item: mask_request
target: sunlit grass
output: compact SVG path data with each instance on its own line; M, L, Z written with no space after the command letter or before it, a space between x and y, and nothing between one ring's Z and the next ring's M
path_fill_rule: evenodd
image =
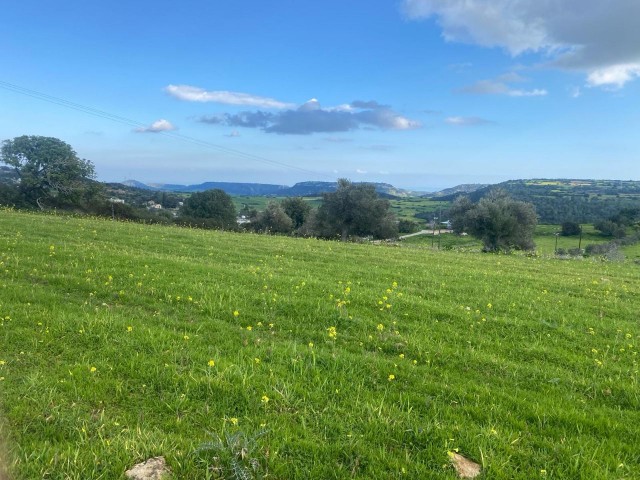
M543 257L510 256L353 244L185 229L0 211L0 408L8 426L11 466L16 478L120 479L128 467L151 456L165 455L176 479L210 478L219 471L209 469L215 455L196 455L197 448L212 437L241 432L249 438L266 429L255 452L273 478L456 478L446 452L456 450L482 464L488 478L634 478L640 468L638 455L640 414L637 346L640 336L637 316L640 306L638 266L631 262L565 261Z

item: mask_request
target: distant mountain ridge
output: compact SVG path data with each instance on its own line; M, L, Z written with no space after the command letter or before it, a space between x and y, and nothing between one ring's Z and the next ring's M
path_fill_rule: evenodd
M337 182L311 181L300 182L291 186L270 184L227 182L205 182L200 184L188 185L153 183L147 184L134 180L127 180L120 183L126 186L155 191L165 191L186 193L203 191L213 189L220 189L231 195L262 196L316 196L326 193L335 191L337 187ZM402 198L415 195L411 191L398 188L386 183L364 182L354 182L371 184L375 186L376 190L381 196Z
M429 193L421 196L428 198L432 198L437 199L448 196L453 195L457 196L471 193L491 186L491 184L462 184L453 187L444 189L438 192L433 193Z

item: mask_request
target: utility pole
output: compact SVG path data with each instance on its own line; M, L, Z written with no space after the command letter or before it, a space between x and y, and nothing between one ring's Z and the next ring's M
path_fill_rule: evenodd
M434 247L435 233L435 227L436 221L438 217L433 216L432 229L432 247Z
M579 237L579 242L578 249L581 250L582 233L582 227L583 226L579 225L579 232L580 230Z

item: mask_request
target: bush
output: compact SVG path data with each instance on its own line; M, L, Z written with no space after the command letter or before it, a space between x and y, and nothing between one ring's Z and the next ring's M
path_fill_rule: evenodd
M406 234L414 233L420 230L420 226L417 222L405 219L401 219L398 223L398 232Z
M562 222L561 229L561 236L570 236L579 235L581 232L581 227L578 223L570 221Z

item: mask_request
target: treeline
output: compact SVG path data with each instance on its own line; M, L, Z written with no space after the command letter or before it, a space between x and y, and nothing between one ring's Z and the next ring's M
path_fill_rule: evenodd
M347 240L363 237L378 239L396 238L398 234L398 222L391 212L388 200L379 197L374 185L361 183L355 184L345 179L339 179L336 191L323 194L320 206L314 209L301 197L292 197L279 201L270 201L263 211L243 209L239 212L241 224L236 222L237 215L231 197L222 190L216 189L196 193L186 199L176 221L185 225L207 228L240 229L269 234L292 235Z
M535 206L540 223L551 224L560 224L566 221L573 221L579 223L594 223L611 217L621 210L640 207L640 182L626 181L586 181L582 183L558 181L536 182L521 180L504 182L494 186L489 186L472 192L467 195L471 201L476 202L496 189L504 190L514 199L530 203ZM438 200L454 201L458 195L439 197Z
M60 209L152 223L172 223L197 227L232 230L247 229L265 233L312 236L326 238L338 238L344 241L358 237L369 237L378 239L393 238L398 235L398 222L390 210L389 201L379 197L373 184L356 184L344 179L338 181L335 191L323 194L322 204L314 210L301 198L288 198L281 202L270 202L263 212L248 211L240 223L232 198L221 189L213 189L195 193L183 200L167 192L155 192L144 208L133 206L114 196L108 197L104 184L94 181L95 169L90 161L79 158L71 146L56 138L37 136L21 136L3 142L0 151L0 163L7 165L0 172L0 204L23 208ZM110 191L112 195L125 186L112 187Z

